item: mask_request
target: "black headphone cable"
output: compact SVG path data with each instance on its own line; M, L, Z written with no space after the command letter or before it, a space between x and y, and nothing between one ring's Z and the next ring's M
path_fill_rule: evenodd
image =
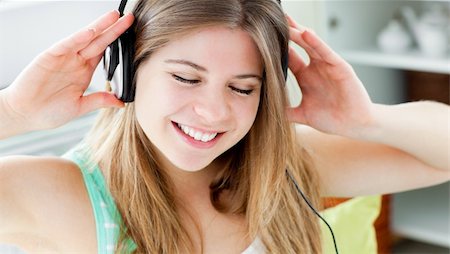
M287 174L289 178L295 186L298 192L310 208L326 225L328 228L331 234L333 241L335 249L336 254L339 254L336 241L333 230L326 220L322 217L312 205L301 190L297 183L287 169L286 170L286 174Z

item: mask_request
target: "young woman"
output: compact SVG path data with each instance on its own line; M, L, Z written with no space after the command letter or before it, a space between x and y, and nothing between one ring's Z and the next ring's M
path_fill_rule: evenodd
M84 29L61 41L38 56L7 89L0 91L0 137L4 138L30 131L54 128L90 111L103 108L92 130L83 143L61 158L14 156L0 159L0 217L8 219L0 221L0 241L17 245L29 253L124 253L136 251L140 253L321 253L320 232L317 219L301 198L285 171L290 173L313 204L318 207L320 196L351 196L398 192L449 181L447 121L450 107L434 102L419 102L390 106L374 104L350 66L309 30L305 30L290 19L286 19L276 0L217 1L212 4L209 0L137 1L132 14L119 18L117 11L107 13ZM136 36L134 62L135 102L124 103L107 91L83 95L106 47L133 24ZM303 94L302 104L293 108L288 107L281 58L290 40L304 48L311 59L307 65L293 49L289 49L289 68L296 77Z

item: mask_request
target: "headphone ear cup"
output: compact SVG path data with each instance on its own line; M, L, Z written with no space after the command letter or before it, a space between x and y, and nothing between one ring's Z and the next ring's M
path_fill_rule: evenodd
M122 57L122 49L121 43L119 39L117 39L108 46L105 50L103 60L104 67L106 78L106 80L110 80L110 87L109 87L118 99L122 98L123 91L122 87L123 81L123 67L121 63L123 62Z
M120 40L121 50L120 55L122 56L121 63L123 77L122 78L122 95L120 99L124 102L133 102L135 96L134 65L133 63L135 50L134 47L134 43L135 39L134 32L130 27L125 33L120 36Z

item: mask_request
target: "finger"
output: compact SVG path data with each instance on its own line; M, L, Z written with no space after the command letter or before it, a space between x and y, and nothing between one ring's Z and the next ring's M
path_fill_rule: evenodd
M303 34L307 32L307 30L303 31L303 32L291 27L289 28L290 36L290 40L291 40L303 48L309 56L311 58L320 59L320 55L318 55L308 43L306 43L302 36Z
M120 15L118 11L117 10L113 10L109 12L104 14L99 18L87 26L88 27L92 27L96 29L97 33L97 35L102 33L103 32L117 21L120 17Z
M89 112L96 110L100 108L111 107L121 108L124 107L124 103L115 97L115 95L111 93L105 92L97 92L82 97L81 102L80 115L83 115Z
M288 22L289 26L296 28L297 28L297 24L295 20L293 18L286 14L287 15L285 15Z
M288 57L289 61L288 66L289 64L289 68L294 75L295 76L297 77L307 66L301 57L295 50L295 49L290 46L289 49L289 53Z
M91 68L95 69L97 67L103 56L103 53L100 54L88 60L89 67L90 65L91 67Z
M103 57L103 54L99 54L99 55L92 58L88 60L87 59L87 64L90 73L94 73L99 64Z
M87 47L80 51L79 54L86 59L88 59L92 57L97 56L103 52L109 44L110 44L115 40L130 27L133 23L134 19L133 15L130 13L121 18L113 25L107 29L87 46Z
M69 53L77 52L87 46L96 35L101 33L107 28L111 26L119 17L119 13L115 10L107 13L103 15L85 28L77 32L65 39L57 43L51 47L49 53L53 55L58 56Z
M328 63L333 65L338 64L342 62L342 58L335 52L322 40L314 33L307 30L300 36L304 39L303 40L308 46L311 50L310 50L313 55L318 55L323 60Z
M299 25L293 18L288 15L286 15L286 16L289 26L294 28L302 32L306 30L306 27Z
M82 48L90 42L94 37L96 32L94 28L87 28L89 29L84 29L57 43L50 47L48 53L54 56L60 56L66 54L75 52L79 50L79 48Z

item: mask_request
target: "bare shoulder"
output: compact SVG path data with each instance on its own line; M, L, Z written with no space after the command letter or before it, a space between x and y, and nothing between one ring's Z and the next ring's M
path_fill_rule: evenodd
M81 174L77 165L70 161L62 158L56 157L21 156L8 156L0 159L0 169L1 193L8 193L13 197L19 199L25 199L31 202L33 198L50 191L58 191L70 189L74 183L80 181ZM31 196L25 194L35 193Z
M347 138L335 135L326 134L304 125L296 125L297 142L307 150L310 154L323 186L323 196L346 197L393 193L435 185L449 180L450 174L434 168L424 163L415 157L403 151L386 145Z
M39 237L51 234L48 230L53 221L64 222L63 214L74 207L88 203L81 173L77 165L70 161L61 158L55 157L17 156L11 156L9 157L0 158L0 218L8 218L8 220L0 220L0 241L16 243L18 238L11 234L11 232L20 232L21 238L25 236Z

